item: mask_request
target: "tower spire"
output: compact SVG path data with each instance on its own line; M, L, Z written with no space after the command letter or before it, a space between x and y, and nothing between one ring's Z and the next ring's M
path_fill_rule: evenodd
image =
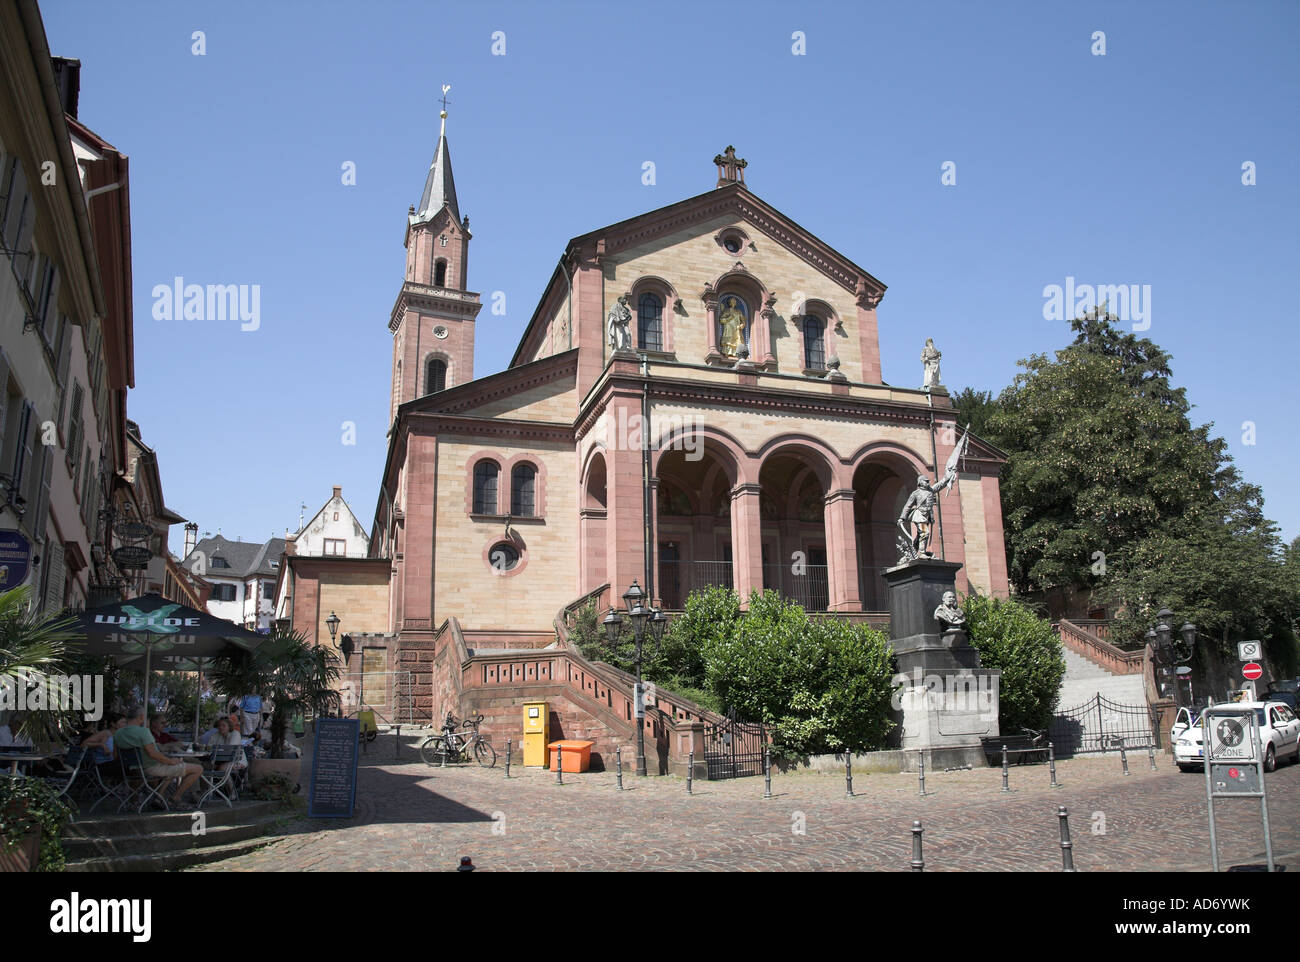
M448 147L445 134L446 107L449 102L446 97L451 85L443 84L440 117L441 122L439 138L435 154L430 166L421 200L414 214L409 216L409 221L412 226L430 221L438 214L443 207L447 207L454 223L460 219Z

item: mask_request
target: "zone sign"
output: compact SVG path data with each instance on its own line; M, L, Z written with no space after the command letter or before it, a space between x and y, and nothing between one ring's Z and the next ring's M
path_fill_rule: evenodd
M1209 718L1209 732L1210 750L1207 757L1214 760L1229 760L1248 762L1254 760L1254 746L1248 719L1243 716L1211 716Z

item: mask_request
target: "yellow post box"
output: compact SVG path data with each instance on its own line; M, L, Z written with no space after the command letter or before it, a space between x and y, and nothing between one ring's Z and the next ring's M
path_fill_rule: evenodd
M524 763L525 767L544 767L548 765L547 748L549 740L549 709L548 702L526 702L523 707L523 717Z

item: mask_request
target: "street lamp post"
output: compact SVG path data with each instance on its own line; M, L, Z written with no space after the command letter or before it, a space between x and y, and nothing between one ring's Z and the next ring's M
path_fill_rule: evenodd
M1179 630L1180 640L1174 640L1171 625L1174 620L1174 612L1165 606L1157 614L1158 623L1144 634L1146 641L1151 644L1156 664L1162 668L1173 668L1175 704L1176 709L1183 707L1180 678L1175 667L1191 658L1197 636L1197 629L1195 625L1186 621Z
M617 642L625 625L630 621L635 643L635 684L634 695L637 735L636 775L647 776L644 736L645 703L642 680L642 646L648 626L657 649L668 619L658 608L652 610L645 606L646 596L635 579L623 598L628 614L624 617L619 615L615 608L611 606L603 622L608 642L612 645Z

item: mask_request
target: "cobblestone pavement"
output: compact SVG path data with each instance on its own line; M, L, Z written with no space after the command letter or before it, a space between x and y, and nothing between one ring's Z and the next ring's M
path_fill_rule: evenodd
M927 774L927 796L919 798L915 774L854 774L855 798L846 798L843 774L773 774L771 799L763 799L763 778L697 783L688 797L683 779L624 776L625 792L617 791L613 773L567 774L561 787L552 773L514 767L508 781L502 767L430 769L421 763L367 764L359 772L356 816L347 820L299 820L286 837L249 854L198 867L197 871L451 871L466 854L483 870L909 870L912 820L922 820L926 871L1060 871L1058 805L1068 806L1076 869L1083 871L1209 871L1210 857L1204 775L1179 773L1167 756L1158 756L1159 771L1150 772L1146 755L1134 755L1126 778L1116 757L1058 761L1059 789L1050 788L1047 766L1012 767L1009 794L1001 793L1001 772L997 768ZM1267 779L1274 858L1300 871L1300 765L1285 763ZM1263 862L1264 846L1257 799L1227 799L1216 806L1222 866Z

